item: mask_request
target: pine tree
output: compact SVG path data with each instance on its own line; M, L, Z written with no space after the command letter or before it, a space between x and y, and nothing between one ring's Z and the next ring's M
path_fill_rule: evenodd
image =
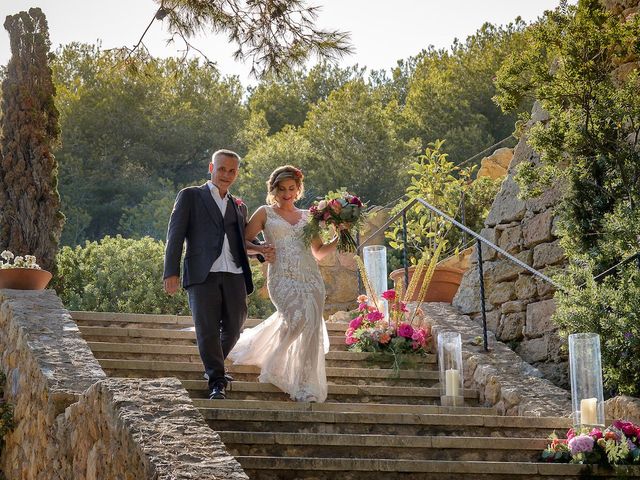
M55 89L49 64L50 56L50 43L46 18L40 8L32 8L28 11L7 17L3 27L9 32L12 57L7 66L2 87L0 130L0 250L8 249L17 255L31 254L36 256L40 265L52 271L65 216L60 212L60 200L57 188L57 164L52 151L59 138L58 112L54 104Z

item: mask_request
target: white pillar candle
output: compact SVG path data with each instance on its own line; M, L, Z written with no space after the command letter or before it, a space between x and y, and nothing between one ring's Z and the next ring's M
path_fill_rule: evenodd
M460 396L460 390L459 386L460 382L460 377L459 370L455 369L449 369L445 371L445 394L448 396Z
M588 398L586 399L581 399L580 409L581 417L581 424L586 425L597 425L597 413L596 415L597 399L595 398Z

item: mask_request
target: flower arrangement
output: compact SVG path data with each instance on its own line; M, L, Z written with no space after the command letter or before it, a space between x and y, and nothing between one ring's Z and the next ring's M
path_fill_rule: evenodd
M542 461L560 463L595 464L612 467L617 465L636 464L640 463L640 426L624 420L616 420L608 427L603 430L599 428L592 428L568 429L565 439L561 439L554 433L549 437L550 441L547 447L541 454Z
M381 295L391 303L389 320L385 320L385 316L378 307L368 304L369 298L365 295L361 295L357 298L359 303L356 317L351 320L345 334L345 342L350 350L360 352L388 352L395 355L409 353L426 354L428 350L427 346L431 336L430 327L414 327L411 323L411 319L423 315L419 308L412 312L408 310L405 303L400 301L394 290L388 290Z
M338 231L338 240L337 249L341 252L356 252L357 244L350 230L357 229L364 218L364 210L365 206L358 197L343 190L337 192L330 192L322 200L315 202L310 208L309 220L303 231L306 243L310 244L312 238L318 236L331 225Z
M15 256L12 252L8 250L4 250L0 255L0 269L23 268L38 269L42 269L36 262L36 257L31 255L19 256Z

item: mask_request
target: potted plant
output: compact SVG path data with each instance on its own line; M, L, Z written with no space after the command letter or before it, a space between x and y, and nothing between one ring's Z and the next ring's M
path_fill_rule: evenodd
M475 231L480 230L489 208L501 183L501 179L495 180L485 177L472 181L471 178L476 169L476 165L466 168L460 168L447 159L447 154L442 152L443 140L436 140L427 147L424 154L419 156L411 165L409 172L411 176L406 192L407 200L390 212L392 216L414 199L421 198L453 218L460 219L464 207L467 226ZM446 250L452 251L453 255L443 260L437 265L427 289L418 288L415 295L426 291L423 298L415 297L409 301L445 302L450 303L456 293L468 263L463 261L470 251L458 252L464 248L462 232L443 218L432 213L425 207L419 203L407 211L407 248L409 264L409 279L411 279L421 258L426 255L429 259L442 244ZM402 226L399 225L386 233L390 247L401 253L403 247L402 234ZM399 279L404 280L404 267L391 272L390 277L397 285Z
M31 255L19 256L15 256L11 251L5 250L0 255L0 288L16 289L23 290L40 290L44 289L52 278L52 273L42 269L36 262L36 257Z

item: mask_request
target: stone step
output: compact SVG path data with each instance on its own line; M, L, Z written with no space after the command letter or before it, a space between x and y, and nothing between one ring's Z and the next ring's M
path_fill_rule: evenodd
M493 415L483 415L427 413L383 413L372 411L351 412L304 410L272 410L221 408L215 407L209 408L201 407L200 411L209 424L217 431L229 430L234 431L306 433L357 434L428 436L460 436L546 438L553 430L566 430L570 425L570 418L540 417L533 419L529 417L508 417Z
M184 361L201 362L196 344L184 345L147 343L113 342L90 341L88 344L97 359L128 359L170 361ZM345 366L345 362L352 366L356 366L360 368L392 368L393 358L389 355L360 352L342 351L330 351L325 357L328 366ZM436 356L431 354L424 357L420 357L412 355L403 356L400 361L401 368L412 369L418 368L425 369L436 369Z
M589 471L588 466L572 464L561 464L522 462L495 462L426 460L343 458L318 458L263 456L238 456L237 459L252 480L300 480L338 477L342 480L400 479L407 480L427 480L431 479L446 480L469 479L479 480L498 479L546 479L544 480L592 478L584 475ZM614 477L615 472L594 467L592 476L601 478ZM636 471L639 467L631 467L630 470Z
M352 403L360 402L365 403L420 404L440 404L440 389L435 387L391 386L345 384L338 385L331 384L328 389L328 401L338 401ZM273 385L268 383L233 381L227 389L227 395L229 399L248 400L288 400L289 396ZM182 380L183 385L193 398L206 398L208 394L207 383L203 380ZM478 392L474 390L464 389L465 403L469 405L477 405Z
M74 321L80 325L85 326L126 326L143 325L147 328L156 328L177 329L185 327L193 327L192 316L149 314L141 314L102 312L70 311L71 315ZM340 322L325 322L328 332L332 332L343 334L348 327L348 324ZM264 320L253 318L248 318L245 323L244 328L250 328L256 326Z
M218 431L230 454L237 456L308 457L325 458L376 458L438 460L520 462L534 462L539 460L541 451L547 446L548 440L544 438L512 438L436 436L330 434L320 433L280 433L264 432Z
M145 328L121 326L79 326L79 330L85 340L89 342L100 341L105 342L113 342L132 341L132 339L145 339L153 342L157 341L178 340L195 342L195 332L192 327L186 327L178 329L156 328ZM332 349L346 350L343 335L329 335L330 344Z
M326 367L328 383L343 384L365 383L395 386L399 385L416 386L431 386L438 381L438 372L434 370L399 370L371 368ZM183 379L199 380L203 375L203 366L199 359L193 362L177 362L146 360L116 359L99 359L101 366L111 376L159 377L168 376L174 376ZM257 381L260 371L259 367L248 365L228 365L228 372L233 375L236 381Z

